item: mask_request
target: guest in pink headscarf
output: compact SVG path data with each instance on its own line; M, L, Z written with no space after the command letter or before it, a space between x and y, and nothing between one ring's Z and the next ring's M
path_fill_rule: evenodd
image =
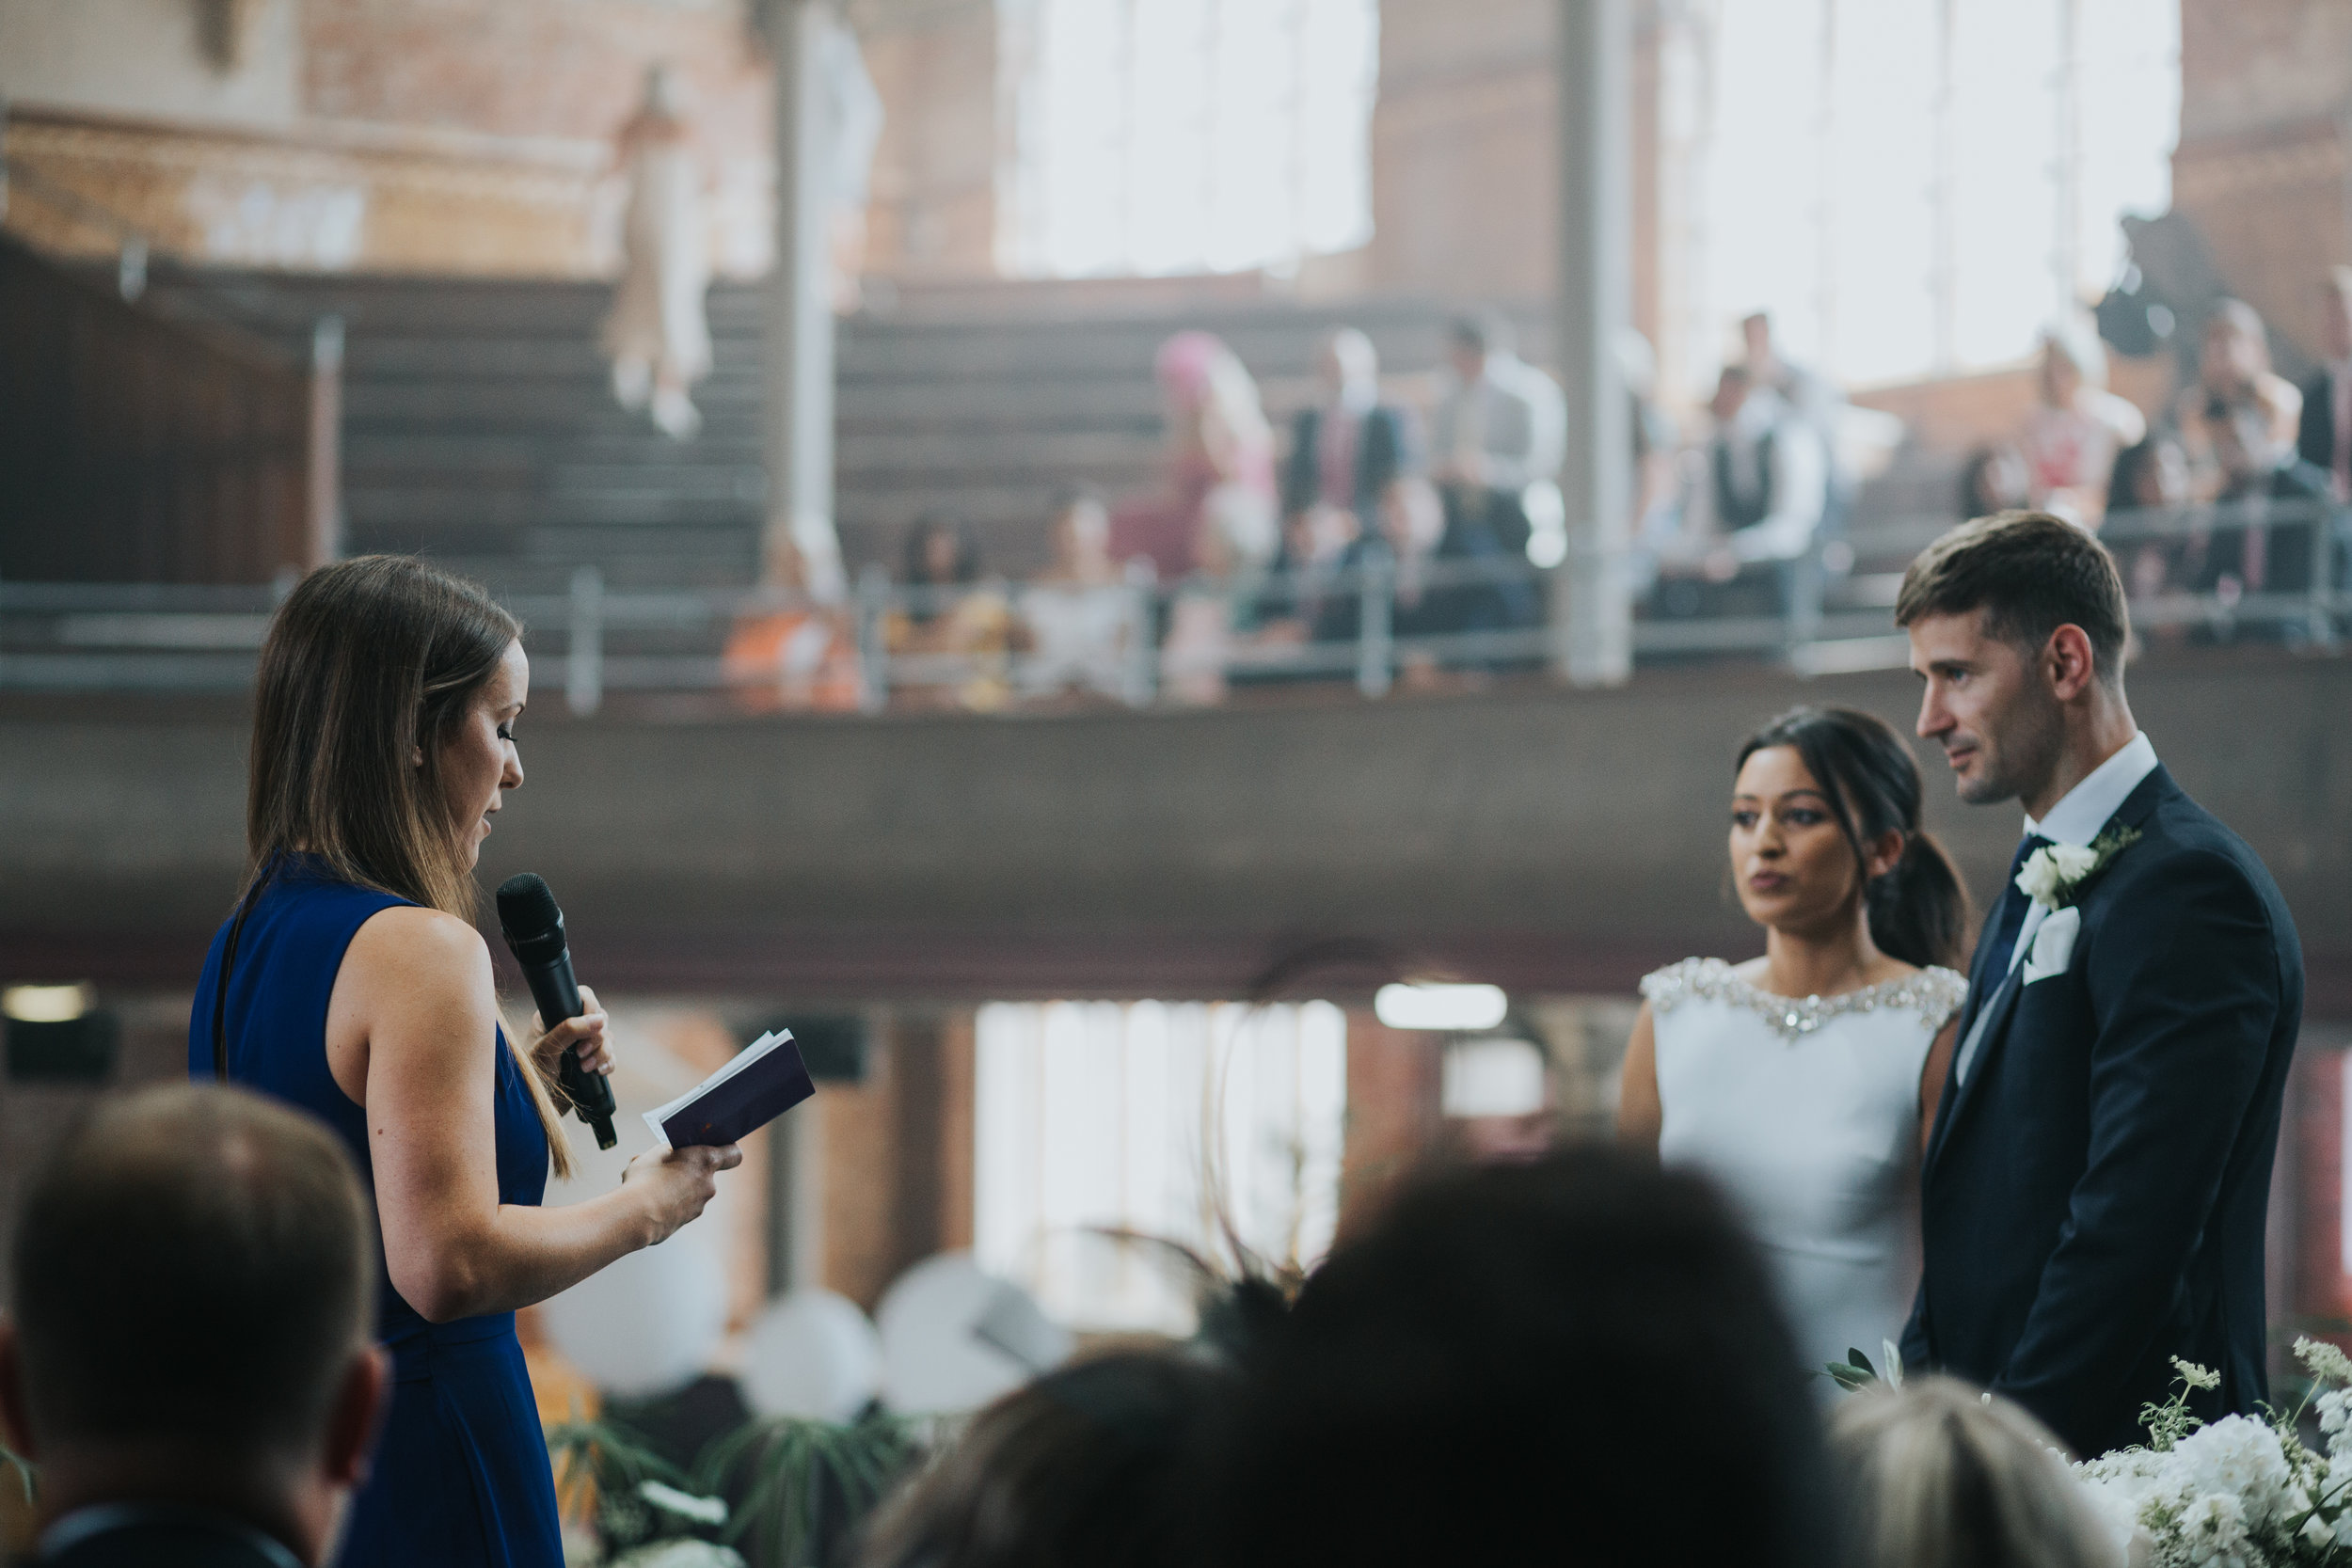
M1212 333L1185 330L1167 340L1156 353L1155 374L1161 392L1166 430L1161 485L1155 493L1123 501L1114 517L1111 542L1115 560L1148 557L1164 580L1181 579L1203 563L1200 549L1202 527L1213 515L1224 519L1225 532L1272 539L1276 499L1274 439L1253 379L1234 353ZM1232 519L1241 513L1264 519L1264 529L1232 527Z

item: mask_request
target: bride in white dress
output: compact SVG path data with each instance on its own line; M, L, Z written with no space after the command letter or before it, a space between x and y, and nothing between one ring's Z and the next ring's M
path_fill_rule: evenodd
M1947 1072L1967 980L1959 972L1968 921L1965 894L1947 855L1919 827L1920 778L1910 750L1883 721L1851 708L1797 708L1749 738L1740 755L1731 804L1730 872L1745 912L1766 930L1766 955L1740 964L1696 957L1649 974L1625 1064L1619 1126L1623 1140L1713 1176L1731 1195L1776 1268L1803 1362L1815 1370L1858 1348L1876 1362L1883 1341L1899 1339L1917 1282L1915 1218L1918 1163Z

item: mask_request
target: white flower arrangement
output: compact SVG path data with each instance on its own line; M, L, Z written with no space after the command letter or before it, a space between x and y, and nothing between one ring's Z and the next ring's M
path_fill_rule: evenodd
M2237 1414L2205 1425L2185 1411L2189 1391L2217 1386L2219 1374L2176 1358L2180 1387L2171 1402L2145 1410L2151 1444L2114 1451L2076 1465L2074 1471L2135 1562L2156 1568L2282 1568L2286 1565L2352 1566L2352 1358L2333 1344L2300 1338L2295 1353L2313 1380L2312 1393L2291 1414L2266 1410L2261 1418ZM2305 1410L2315 1410L2328 1448L2325 1453L2310 1449L2296 1433Z

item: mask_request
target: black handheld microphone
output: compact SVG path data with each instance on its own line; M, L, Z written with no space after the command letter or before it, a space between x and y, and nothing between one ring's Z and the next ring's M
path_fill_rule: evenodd
M502 934L522 971L545 1029L585 1012L572 968L562 913L543 878L526 871L508 879L498 889L496 896ZM599 1148L612 1149L618 1141L613 1127L615 1104L611 1086L602 1074L588 1072L580 1066L576 1048L565 1048L559 1063L559 1080L580 1119L593 1128Z

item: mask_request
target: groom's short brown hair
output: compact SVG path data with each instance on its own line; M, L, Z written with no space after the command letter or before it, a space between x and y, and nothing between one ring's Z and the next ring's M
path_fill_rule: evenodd
M1906 628L1922 617L1984 610L1986 635L2037 652L2060 625L2080 626L2092 647L2095 671L2110 689L2121 685L2130 622L2121 576L2108 550L2086 531L2046 512L2010 511L1977 519L1947 532L1915 559L1904 576L1896 607L1896 624Z

